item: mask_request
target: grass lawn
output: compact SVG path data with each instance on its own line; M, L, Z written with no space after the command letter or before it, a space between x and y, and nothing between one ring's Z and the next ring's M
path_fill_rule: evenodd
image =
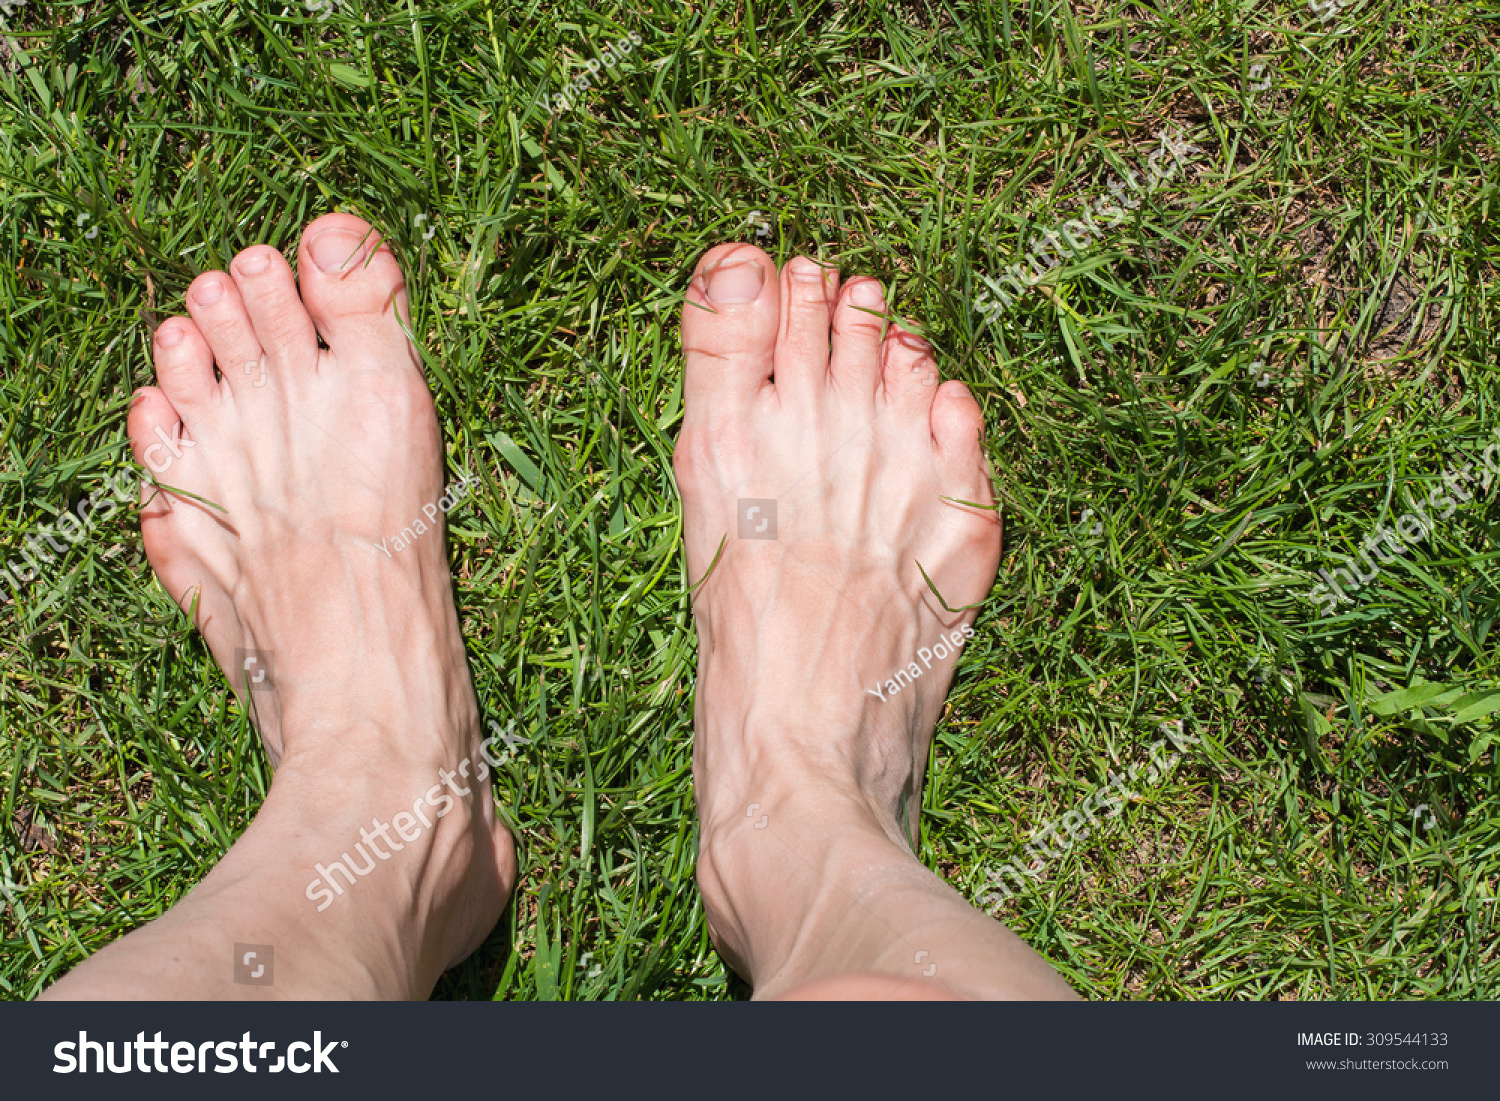
M256 241L293 248L302 224L330 208L355 211L385 229L403 257L454 476L471 471L479 486L449 517L451 556L481 708L529 738L497 772L496 799L519 839L524 875L489 943L439 983L443 999L730 999L749 995L710 945L696 888L690 752L695 646L669 457L682 412L677 305L694 259L721 239L759 240L779 261L804 252L877 277L983 405L1007 535L1000 576L966 647L931 757L921 858L1049 957L1085 995L1102 998L1494 998L1500 995L1500 670L1491 629L1500 613L1500 487L1453 479L1450 505L1347 600L1314 602L1313 587L1373 534L1498 440L1500 13L1488 2L1051 2L750 4L322 0L322 4L56 2L12 4L0 46L0 557L125 466L125 410L133 388L151 381L150 336L196 275ZM133 516L122 508L0 612L0 991L21 999L183 896L243 830L266 793L270 768L222 673L148 570ZM992 318L975 298L1043 232L1109 199L1111 180L1145 169L1162 133L1195 145L1111 227ZM990 876L1118 771L1145 761L1164 721L1200 741L1009 899L991 895ZM553 100L603 49L634 31L642 44L557 113Z

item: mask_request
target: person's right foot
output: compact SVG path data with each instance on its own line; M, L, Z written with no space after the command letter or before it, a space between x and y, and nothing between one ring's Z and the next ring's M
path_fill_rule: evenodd
M694 596L700 646L694 767L701 824L699 878L715 940L762 995L840 972L840 964L869 967L851 938L830 946L829 930L845 927L834 911L864 904L858 883L838 870L915 842L925 759L957 656L975 614L945 611L982 601L996 576L1002 536L981 443L982 412L961 382L941 382L927 342L886 321L882 287L867 277L840 284L837 272L800 256L778 273L768 256L750 245L724 245L704 255L691 282L682 318L686 412L673 463L684 502L687 560ZM937 948L899 938L884 973L915 977L910 956L926 960ZM1035 978L1041 992L1061 993L1056 975L1021 948L1017 988ZM924 869L903 865L891 872L897 893L932 894ZM961 990L996 992L982 981Z
M202 947L222 988L193 986L202 976L185 967L181 989L196 997L261 994L260 987L230 984L226 961L235 942L280 945L274 996L425 996L440 973L475 949L498 921L516 875L513 840L497 818L480 748L478 714L452 594L442 526L446 507L442 438L419 358L405 334L406 288L398 262L369 225L350 214L327 214L304 231L297 275L277 249L262 245L245 249L224 272L204 272L188 288L189 317L165 320L155 337L158 386L139 391L128 416L133 453L172 489L148 494L141 521L147 555L164 589L188 611L254 718L277 774L262 810L228 856L170 915L90 959L78 976L115 974L127 992L140 946L158 942L180 968L191 942ZM340 875L335 863L350 864L369 880ZM84 988L70 976L60 993Z

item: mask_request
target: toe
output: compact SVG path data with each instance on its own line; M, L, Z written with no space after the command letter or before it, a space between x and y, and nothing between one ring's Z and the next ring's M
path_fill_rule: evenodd
M882 342L886 327L886 304L880 283L872 278L860 277L848 282L844 287L833 316L830 372L834 385L853 393L874 395L882 379Z
M398 261L377 231L366 222L351 214L337 213L320 216L305 229L300 246L298 268L302 300L336 359L345 362L358 358L376 367L400 364L421 365L402 328L410 323L405 279Z
M1001 551L1002 529L999 510L991 507L995 502L990 467L982 443L983 417L979 406L962 382L950 381L935 388L930 424L943 507L925 532L924 563L951 608L983 601L995 576ZM923 600L936 615L940 608L923 593Z
M264 380L263 351L234 280L223 271L209 271L198 276L188 290L187 305L195 326L211 350L225 382L233 391L243 384L254 384L257 379Z
M831 316L838 289L838 271L803 255L788 261L780 274L780 327L773 357L773 378L778 390L783 396L823 384L827 376L829 360Z
M213 352L194 322L188 318L174 317L162 323L157 329L153 343L153 361L158 382L167 401L187 417L208 405L218 396L218 386L213 367Z
M726 244L711 249L700 259L686 295L682 320L682 339L685 362L685 400L689 406L735 406L745 403L760 392L772 374L779 313L779 293L775 265L763 251L746 244Z
M127 418L127 431L134 460L164 480L171 462L167 442L182 439L184 427L178 411L162 390L155 387L143 387L134 394ZM169 501L152 487L149 478L142 478L142 502L152 502L141 513L143 520L165 515L169 510Z
M945 495L983 505L993 504L992 488L987 460L983 447L983 415L979 406L963 382L949 381L937 386L931 413L931 434L938 459L941 486Z
M883 383L887 402L895 404L918 398L928 403L932 401L939 379L939 373L930 344L923 338L893 322L886 334L883 351Z
M243 251L231 262L231 272L255 334L273 373L287 372L289 378L316 369L318 348L314 326L300 297L292 269L278 250L267 245L257 245Z

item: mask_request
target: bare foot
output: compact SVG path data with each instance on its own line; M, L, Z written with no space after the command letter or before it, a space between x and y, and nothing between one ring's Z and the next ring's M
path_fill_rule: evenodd
M886 319L881 285L865 277L841 285L836 271L799 256L781 270L751 245L725 245L706 253L692 281L682 317L687 411L673 462L685 504L687 559L693 582L709 574L694 598L700 645L694 768L701 823L699 876L715 941L763 997L811 989L832 976L861 975L850 996L966 996L1066 994L1068 990L1041 959L920 866L913 857L924 765L957 654L973 631L974 612L947 611L982 601L994 580L1002 542L993 500L981 440L982 412L961 382L941 382L928 344Z
M216 870L167 916L90 959L55 989L80 996L91 976L119 996L140 996L139 953L164 952L176 962L158 980L178 985L154 996L250 996L256 986L231 986L230 943L281 943L274 996L426 996L439 974L478 946L502 912L516 873L512 841L495 816L480 751L478 715L451 591L441 519L453 496L445 491L442 439L418 357L401 329L407 306L400 265L366 223L348 214L330 214L306 227L296 275L277 249L249 247L223 272L201 274L187 293L190 314L164 322L154 338L159 387L140 391L128 417L134 454L173 490L149 495L142 514L146 551L163 588L188 611L247 706L278 771L261 814ZM195 987L200 954L219 987ZM333 862L371 865L362 876L340 876Z

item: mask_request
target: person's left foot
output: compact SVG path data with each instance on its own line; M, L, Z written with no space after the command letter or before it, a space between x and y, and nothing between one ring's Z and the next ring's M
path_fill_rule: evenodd
M698 874L711 934L731 964L754 983L757 997L1044 996L1068 992L1054 973L1015 937L925 870L913 856L928 750L959 652L974 632L971 606L984 598L996 574L1002 538L981 437L982 411L961 382L942 382L929 344L891 321L880 284L798 256L779 271L768 255L747 244L712 248L700 261L682 311L685 411L673 462L684 504L684 533L700 646L695 715L694 778L701 825Z

